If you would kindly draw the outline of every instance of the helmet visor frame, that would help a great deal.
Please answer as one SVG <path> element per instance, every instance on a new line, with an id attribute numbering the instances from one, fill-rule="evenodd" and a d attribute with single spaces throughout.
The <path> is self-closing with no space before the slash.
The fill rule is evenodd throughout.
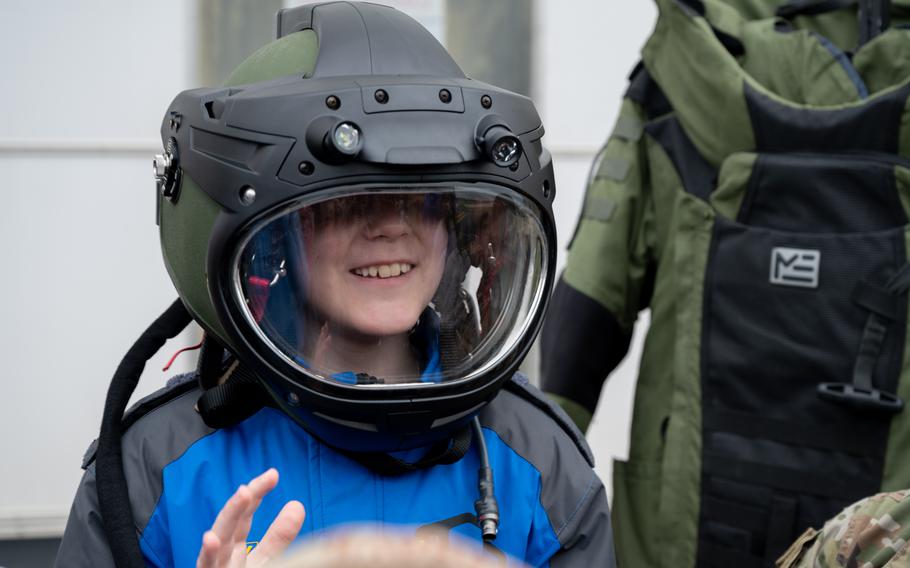
<path id="1" fill-rule="evenodd" d="M 339 389 L 362 392 L 406 393 L 424 389 L 437 390 L 457 385 L 460 390 L 491 375 L 490 371 L 510 362 L 535 330 L 546 298 L 552 252 L 548 248 L 548 218 L 536 202 L 509 187 L 486 183 L 454 182 L 348 185 L 312 192 L 288 201 L 253 220 L 236 242 L 229 267 L 231 300 L 241 315 L 242 332 L 257 355 L 299 385 L 322 391 Z M 385 217 L 391 207 L 409 228 L 384 230 L 414 231 L 402 238 L 424 242 L 407 253 L 356 253 L 373 245 L 358 240 L 371 230 L 364 218 Z M 383 350 L 372 352 L 372 360 L 404 361 L 415 370 L 388 372 L 388 367 L 356 366 L 351 340 L 382 336 Z M 328 241 L 341 221 L 360 224 L 340 249 L 317 250 L 317 241 Z M 407 302 L 390 301 L 375 310 L 360 292 L 396 295 L 396 281 L 412 283 L 403 288 Z M 410 349 L 420 351 L 410 363 L 393 344 L 397 333 L 406 332 Z M 345 346 L 339 358 L 325 357 L 326 346 Z M 261 254 L 263 241 L 279 254 Z M 394 241 L 385 234 L 373 237 Z"/>

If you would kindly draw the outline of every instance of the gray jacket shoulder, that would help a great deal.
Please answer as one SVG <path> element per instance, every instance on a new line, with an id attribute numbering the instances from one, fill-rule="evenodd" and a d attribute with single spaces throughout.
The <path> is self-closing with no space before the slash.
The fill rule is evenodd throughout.
<path id="1" fill-rule="evenodd" d="M 165 466 L 179 457 L 196 441 L 214 431 L 205 425 L 194 408 L 200 393 L 199 389 L 186 381 L 178 381 L 137 402 L 126 414 L 124 420 L 127 429 L 123 436 L 123 462 L 137 534 L 141 534 L 157 505 L 163 487 L 162 472 Z M 76 493 L 56 561 L 56 566 L 101 567 L 114 565 L 101 519 L 96 485 L 93 442 L 83 461 L 84 474 Z"/>
<path id="2" fill-rule="evenodd" d="M 484 427 L 492 429 L 513 450 L 538 470 L 541 476 L 541 503 L 562 548 L 550 561 L 551 566 L 615 566 L 610 514 L 604 486 L 593 470 L 593 458 L 583 436 L 566 415 L 521 375 L 517 375 L 481 413 L 481 421 Z"/>

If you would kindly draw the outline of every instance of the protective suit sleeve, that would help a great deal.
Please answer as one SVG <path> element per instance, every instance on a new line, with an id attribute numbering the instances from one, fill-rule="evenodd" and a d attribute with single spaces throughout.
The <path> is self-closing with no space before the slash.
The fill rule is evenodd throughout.
<path id="1" fill-rule="evenodd" d="M 561 568 L 599 566 L 611 568 L 616 566 L 614 545 L 611 526 L 610 515 L 605 489 L 602 483 L 597 477 L 593 476 L 592 483 L 584 500 L 578 504 L 578 508 L 567 524 L 562 528 L 559 539 L 563 546 L 550 558 L 550 568 Z"/>
<path id="2" fill-rule="evenodd" d="M 648 183 L 642 134 L 646 114 L 636 102 L 626 98 L 610 139 L 595 160 L 587 187 L 582 213 L 569 249 L 567 265 L 557 284 L 542 334 L 541 353 L 542 389 L 555 397 L 583 430 L 594 411 L 605 379 L 627 353 L 635 321 L 640 310 L 649 301 L 653 282 L 652 249 L 649 236 L 653 208 Z"/>
<path id="3" fill-rule="evenodd" d="M 176 380 L 166 387 L 141 400 L 127 412 L 123 423 L 128 425 L 123 437 L 123 467 L 128 486 L 134 527 L 139 538 L 139 544 L 147 565 L 155 566 L 172 565 L 170 551 L 164 548 L 165 538 L 149 541 L 149 522 L 163 494 L 162 471 L 196 441 L 213 431 L 202 422 L 194 408 L 200 393 L 192 380 Z M 93 444 L 83 461 L 84 475 L 76 494 L 55 564 L 60 567 L 81 566 L 103 567 L 115 565 L 103 524 L 98 497 Z"/>
<path id="4" fill-rule="evenodd" d="M 105 533 L 98 503 L 95 474 L 95 466 L 92 464 L 86 469 L 72 505 L 65 530 L 54 566 L 62 568 L 85 567 L 101 568 L 115 565 Z"/>

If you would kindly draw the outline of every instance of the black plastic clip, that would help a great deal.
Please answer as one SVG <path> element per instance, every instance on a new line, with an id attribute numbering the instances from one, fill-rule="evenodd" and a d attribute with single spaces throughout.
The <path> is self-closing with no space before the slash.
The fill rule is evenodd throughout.
<path id="1" fill-rule="evenodd" d="M 870 311 L 861 338 L 858 355 L 854 366 L 852 383 L 822 383 L 817 386 L 817 393 L 822 399 L 862 410 L 896 414 L 903 410 L 904 402 L 898 395 L 879 390 L 873 386 L 873 375 L 890 326 L 896 322 L 901 322 L 897 315 L 906 311 L 903 297 L 910 286 L 910 262 L 902 266 L 882 287 L 863 282 L 859 282 L 854 290 L 852 299 L 858 305 Z"/>
<path id="2" fill-rule="evenodd" d="M 163 197 L 174 203 L 177 201 L 182 173 L 179 161 L 179 151 L 176 139 L 172 137 L 167 140 L 164 154 L 155 155 L 153 162 L 153 167 L 156 184 L 157 189 Z"/>
<path id="3" fill-rule="evenodd" d="M 829 383 L 817 384 L 817 393 L 822 399 L 852 407 L 861 410 L 880 411 L 895 414 L 900 413 L 903 409 L 904 404 L 901 398 L 894 394 L 885 392 L 875 388 L 868 388 L 858 387 L 849 383 Z"/>

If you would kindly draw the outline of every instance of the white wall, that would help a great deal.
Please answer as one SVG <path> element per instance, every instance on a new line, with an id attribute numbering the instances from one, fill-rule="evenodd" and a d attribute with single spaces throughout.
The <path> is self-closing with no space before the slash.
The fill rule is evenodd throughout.
<path id="1" fill-rule="evenodd" d="M 140 3 L 111 0 L 11 0 L 0 4 L 0 74 L 4 87 L 0 92 L 0 170 L 3 180 L 0 232 L 3 268 L 0 284 L 0 351 L 4 363 L 0 407 L 0 538 L 59 535 L 81 472 L 78 466 L 86 446 L 97 434 L 107 384 L 119 360 L 139 334 L 176 297 L 162 264 L 154 218 L 154 191 L 150 157 L 159 150 L 158 131 L 162 114 L 175 93 L 193 86 L 195 3 L 177 0 Z M 579 212 L 588 165 L 612 126 L 628 73 L 653 22 L 654 6 L 644 2 L 617 3 L 605 0 L 538 0 L 535 6 L 534 95 L 547 128 L 546 143 L 554 154 L 557 176 L 556 212 L 561 242 L 559 262 Z M 609 478 L 610 456 L 625 454 L 637 348 L 606 388 L 590 436 L 604 480 Z M 443 34 L 443 0 L 396 0 L 391 3 L 411 13 L 439 37 Z M 194 342 L 199 331 L 192 330 L 168 346 L 146 369 L 137 397 L 158 388 L 170 374 L 160 373 L 161 363 L 177 348 Z M 187 368 L 186 358 L 176 368 Z"/>
<path id="2" fill-rule="evenodd" d="M 565 250 L 579 216 L 588 170 L 595 154 L 605 141 L 613 126 L 626 85 L 626 78 L 638 59 L 638 53 L 656 20 L 656 7 L 650 2 L 619 2 L 612 0 L 537 0 L 535 7 L 535 36 L 532 97 L 541 113 L 546 130 L 544 141 L 553 154 L 556 173 L 557 191 L 554 207 L 560 243 L 558 267 L 564 266 Z M 628 435 L 635 378 L 648 319 L 646 313 L 638 326 L 629 355 L 611 377 L 602 394 L 597 413 L 588 432 L 588 438 L 597 459 L 597 471 L 609 489 L 611 485 L 612 458 L 626 459 L 628 452 Z"/>
<path id="3" fill-rule="evenodd" d="M 0 94 L 0 170 L 3 179 L 0 230 L 3 269 L 0 284 L 0 348 L 3 372 L 0 406 L 0 538 L 60 534 L 78 481 L 82 454 L 97 433 L 107 385 L 121 357 L 150 322 L 176 297 L 162 264 L 154 218 L 154 190 L 150 157 L 159 150 L 158 127 L 171 97 L 190 85 L 193 46 L 187 43 L 195 12 L 185 0 L 165 0 L 128 6 L 119 0 L 46 1 L 14 0 L 0 5 L 0 75 L 4 84 Z M 138 395 L 162 386 L 166 376 L 159 370 L 166 353 L 150 364 Z"/>

